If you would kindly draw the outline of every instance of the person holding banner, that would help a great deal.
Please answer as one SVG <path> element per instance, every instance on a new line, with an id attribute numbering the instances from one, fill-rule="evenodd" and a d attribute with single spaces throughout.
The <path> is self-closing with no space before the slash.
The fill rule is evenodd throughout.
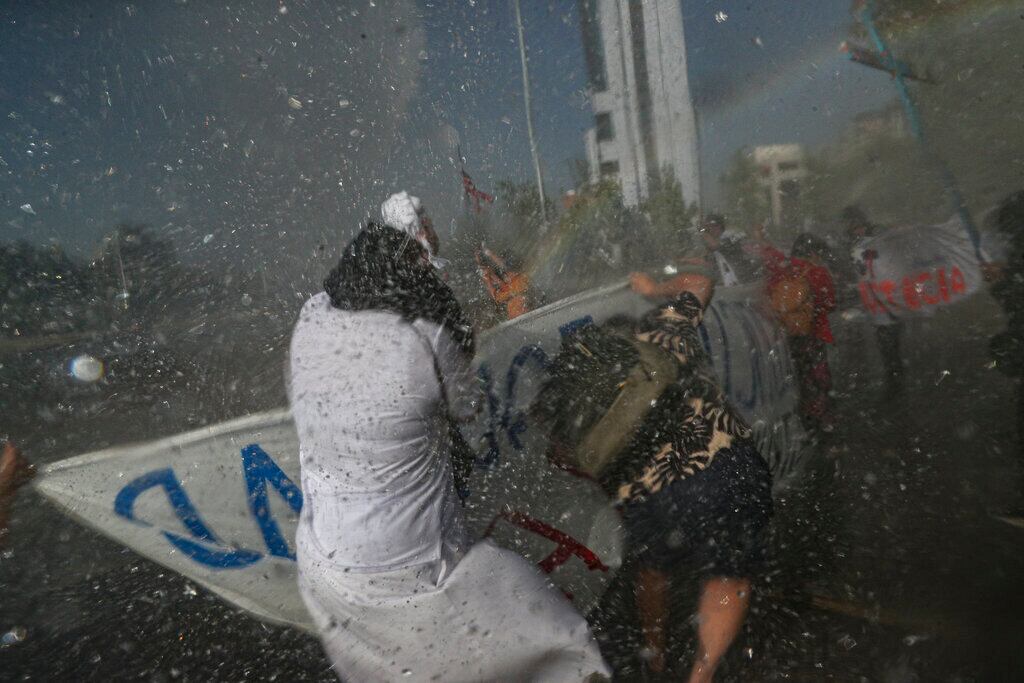
<path id="1" fill-rule="evenodd" d="M 716 283 L 720 286 L 732 286 L 752 282 L 759 277 L 758 266 L 750 256 L 743 239 L 727 230 L 725 218 L 718 214 L 710 214 L 698 225 L 697 232 L 705 250 L 705 257 L 714 267 L 716 274 Z"/>
<path id="2" fill-rule="evenodd" d="M 305 303 L 291 338 L 289 399 L 299 439 L 303 505 L 296 540 L 300 591 L 338 676 L 350 681 L 599 681 L 610 675 L 585 620 L 543 576 L 521 556 L 485 541 L 474 543 L 467 534 L 453 478 L 453 422 L 472 419 L 481 404 L 476 379 L 469 366 L 474 348 L 473 328 L 450 288 L 438 277 L 429 244 L 408 197 L 398 197 L 389 218 L 398 226 L 369 225 L 349 244 L 319 293 Z"/>
<path id="3" fill-rule="evenodd" d="M 768 302 L 786 333 L 789 347 L 798 378 L 800 391 L 800 414 L 806 430 L 817 438 L 834 430 L 834 419 L 831 396 L 832 380 L 826 346 L 835 343 L 828 317 L 836 307 L 835 285 L 825 262 L 828 247 L 823 241 L 808 233 L 803 233 L 796 238 L 789 256 L 769 243 L 765 235 L 763 225 L 754 227 L 754 237 L 765 265 Z"/>
<path id="4" fill-rule="evenodd" d="M 844 228 L 850 261 L 848 275 L 850 279 L 847 283 L 850 292 L 857 288 L 859 280 L 865 276 L 874 279 L 874 263 L 880 255 L 873 249 L 866 248 L 864 243 L 874 236 L 876 227 L 858 206 L 846 206 L 840 214 L 840 221 Z M 886 314 L 879 316 L 871 316 L 874 323 L 877 347 L 881 356 L 885 378 L 886 398 L 900 397 L 904 391 L 904 369 L 901 348 L 904 323 L 883 304 L 880 308 Z"/>
<path id="5" fill-rule="evenodd" d="M 627 554 L 636 568 L 635 597 L 646 647 L 645 665 L 652 674 L 665 674 L 669 668 L 666 652 L 671 582 L 684 578 L 683 585 L 696 578 L 700 588 L 696 615 L 699 649 L 687 679 L 692 683 L 712 682 L 717 666 L 743 625 L 753 582 L 764 553 L 762 533 L 772 513 L 771 476 L 745 422 L 735 413 L 713 375 L 697 329 L 714 288 L 709 265 L 690 261 L 683 272 L 661 283 L 640 272 L 632 274 L 633 290 L 660 303 L 638 321 L 612 319 L 599 326 L 584 326 L 566 338 L 530 411 L 535 423 L 545 428 L 549 441 L 548 456 L 556 465 L 594 478 L 622 511 L 628 546 Z"/>
<path id="6" fill-rule="evenodd" d="M 649 667 L 656 672 L 665 668 L 664 651 L 670 577 L 682 569 L 697 573 L 701 587 L 696 616 L 699 647 L 687 680 L 691 683 L 712 682 L 718 664 L 738 634 L 749 606 L 753 577 L 760 569 L 764 556 L 763 533 L 772 514 L 771 473 L 751 437 L 750 429 L 729 403 L 709 368 L 709 360 L 699 338 L 698 328 L 713 291 L 713 282 L 697 267 L 660 285 L 640 273 L 632 276 L 634 290 L 661 303 L 633 328 L 637 341 L 658 346 L 677 361 L 680 373 L 674 384 L 657 401 L 625 453 L 601 478 L 607 486 L 615 485 L 616 498 L 622 506 L 628 539 L 639 564 L 636 592 L 643 629 L 651 655 Z"/>

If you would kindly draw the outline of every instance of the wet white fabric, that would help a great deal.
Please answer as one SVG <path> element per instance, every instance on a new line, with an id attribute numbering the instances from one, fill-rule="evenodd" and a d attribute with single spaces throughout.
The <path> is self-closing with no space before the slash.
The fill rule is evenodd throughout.
<path id="1" fill-rule="evenodd" d="M 959 216 L 954 216 L 944 223 L 929 225 L 910 225 L 886 229 L 855 244 L 851 255 L 858 266 L 860 276 L 857 288 L 863 313 L 877 326 L 891 325 L 902 319 L 929 317 L 942 308 L 954 305 L 985 289 L 984 274 Z M 990 260 L 988 247 L 1000 248 L 987 237 L 982 241 L 982 259 Z"/>
<path id="2" fill-rule="evenodd" d="M 422 206 L 419 198 L 411 195 L 405 190 L 391 195 L 381 206 L 382 219 L 385 224 L 408 233 L 411 237 L 416 238 L 422 227 L 418 213 Z"/>
<path id="3" fill-rule="evenodd" d="M 352 574 L 318 558 L 315 550 L 304 552 L 304 537 L 299 535 L 300 591 L 318 629 L 325 648 L 341 679 L 348 681 L 443 681 L 447 683 L 486 681 L 565 683 L 584 681 L 595 673 L 610 677 L 611 672 L 603 660 L 583 618 L 571 606 L 567 599 L 520 556 L 485 541 L 477 544 L 451 569 L 429 565 L 379 574 Z"/>
<path id="4" fill-rule="evenodd" d="M 713 255 L 720 274 L 721 286 L 726 287 L 735 286 L 739 284 L 739 280 L 732 267 L 724 256 L 716 250 Z"/>
<path id="5" fill-rule="evenodd" d="M 444 408 L 447 402 L 457 419 L 467 419 L 475 415 L 475 382 L 467 358 L 457 352 L 451 336 L 437 325 L 423 320 L 407 323 L 399 315 L 380 311 L 343 311 L 332 306 L 325 292 L 312 297 L 303 308 L 291 340 L 291 406 L 299 438 L 304 509 L 299 524 L 309 527 L 309 539 L 339 564 L 357 571 L 385 571 L 440 559 L 444 544 L 460 546 L 462 531 L 447 455 L 449 440 Z M 445 379 L 445 402 L 438 379 L 439 370 Z"/>
<path id="6" fill-rule="evenodd" d="M 595 671 L 608 674 L 585 622 L 566 599 L 524 558 L 484 542 L 470 548 L 450 473 L 446 411 L 458 420 L 474 417 L 479 397 L 469 363 L 445 329 L 421 319 L 409 324 L 396 314 L 376 311 L 344 311 L 334 308 L 326 294 L 318 294 L 305 303 L 295 328 L 290 351 L 290 391 L 292 411 L 299 438 L 304 503 L 296 536 L 300 590 L 338 673 L 344 680 L 458 680 L 578 681 Z"/>

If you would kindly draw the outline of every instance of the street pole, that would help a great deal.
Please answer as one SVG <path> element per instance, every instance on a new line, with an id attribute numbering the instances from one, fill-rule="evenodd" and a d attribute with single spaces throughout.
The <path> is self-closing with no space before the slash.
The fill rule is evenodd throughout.
<path id="1" fill-rule="evenodd" d="M 116 252 L 119 268 L 120 279 L 122 286 L 122 290 L 119 296 L 122 300 L 124 310 L 128 310 L 129 306 L 128 300 L 129 298 L 129 293 L 127 289 L 127 282 L 121 252 L 121 232 L 120 228 L 116 233 L 117 240 L 115 244 Z"/>
<path id="2" fill-rule="evenodd" d="M 932 158 L 941 172 L 943 183 L 951 199 L 955 209 L 972 244 L 979 263 L 985 262 L 981 252 L 980 235 L 967 207 L 966 202 L 960 191 L 955 178 L 943 159 L 929 148 L 926 141 L 919 113 L 905 81 L 906 67 L 896 59 L 874 24 L 874 0 L 865 0 L 858 14 L 859 19 L 867 31 L 886 68 L 892 75 L 905 110 L 912 133 L 924 150 L 926 154 Z"/>
<path id="3" fill-rule="evenodd" d="M 546 201 L 543 183 L 543 177 L 534 133 L 532 116 L 529 75 L 527 55 L 519 0 L 513 0 L 515 12 L 518 36 L 518 41 L 521 60 L 523 85 L 524 102 L 526 115 L 527 131 L 536 177 L 542 227 L 542 231 L 546 231 L 548 224 L 546 206 Z"/>

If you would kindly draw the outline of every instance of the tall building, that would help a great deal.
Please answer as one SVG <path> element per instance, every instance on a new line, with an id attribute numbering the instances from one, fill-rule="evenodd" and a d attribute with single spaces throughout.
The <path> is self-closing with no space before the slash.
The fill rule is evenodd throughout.
<path id="1" fill-rule="evenodd" d="M 754 161 L 760 171 L 759 182 L 764 189 L 770 206 L 772 224 L 776 226 L 794 227 L 800 216 L 800 201 L 801 187 L 807 174 L 804 149 L 800 144 L 777 144 L 757 146 L 753 151 Z"/>
<path id="2" fill-rule="evenodd" d="M 585 140 L 591 179 L 614 177 L 620 181 L 626 204 L 635 205 L 647 196 L 649 179 L 653 173 L 669 168 L 680 183 L 685 201 L 700 204 L 700 182 L 696 120 L 689 90 L 681 0 L 579 0 L 582 36 L 594 117 L 594 127 L 587 131 Z"/>

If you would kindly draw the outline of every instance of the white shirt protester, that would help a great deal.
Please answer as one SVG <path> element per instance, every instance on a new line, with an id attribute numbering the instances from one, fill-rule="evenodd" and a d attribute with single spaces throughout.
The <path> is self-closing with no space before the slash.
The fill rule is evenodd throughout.
<path id="1" fill-rule="evenodd" d="M 472 545 L 466 532 L 449 465 L 448 418 L 467 419 L 475 414 L 478 395 L 468 359 L 444 328 L 420 318 L 410 323 L 397 314 L 375 310 L 348 311 L 333 307 L 327 294 L 317 294 L 304 305 L 291 342 L 291 406 L 299 437 L 304 504 L 297 536 L 300 589 L 338 674 L 349 680 L 540 681 L 582 681 L 593 674 L 610 675 L 585 622 L 561 593 L 520 556 L 485 541 Z"/>

